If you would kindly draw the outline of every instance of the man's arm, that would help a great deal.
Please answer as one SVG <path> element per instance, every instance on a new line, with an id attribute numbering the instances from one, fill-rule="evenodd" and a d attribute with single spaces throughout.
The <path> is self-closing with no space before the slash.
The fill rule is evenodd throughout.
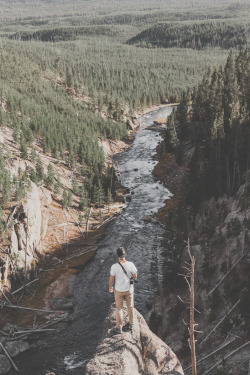
<path id="1" fill-rule="evenodd" d="M 137 279 L 137 273 L 135 273 L 133 274 L 132 275 L 135 280 Z"/>
<path id="2" fill-rule="evenodd" d="M 109 292 L 112 293 L 113 291 L 113 287 L 115 276 L 111 275 L 110 274 L 109 283 Z"/>

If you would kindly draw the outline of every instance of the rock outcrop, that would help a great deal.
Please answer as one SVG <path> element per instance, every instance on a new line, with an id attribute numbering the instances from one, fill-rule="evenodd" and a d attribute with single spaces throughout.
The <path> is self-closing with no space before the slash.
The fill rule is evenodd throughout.
<path id="1" fill-rule="evenodd" d="M 34 261 L 35 253 L 39 252 L 39 244 L 41 237 L 41 227 L 42 221 L 41 210 L 41 206 L 38 189 L 36 185 L 31 181 L 31 190 L 27 194 L 26 200 L 22 204 L 18 209 L 14 216 L 15 222 L 11 236 L 11 243 L 10 247 L 11 253 L 15 255 L 16 263 L 19 268 L 23 268 L 25 263 L 25 253 L 26 251 L 26 261 L 27 269 L 31 268 Z"/>
<path id="2" fill-rule="evenodd" d="M 0 340 L 6 352 L 5 353 L 2 349 L 2 347 L 0 347 L 0 375 L 2 375 L 6 374 L 10 371 L 12 366 L 10 361 L 8 357 L 7 358 L 6 353 L 7 352 L 10 357 L 13 358 L 17 357 L 19 354 L 24 352 L 29 349 L 29 344 L 21 340 L 12 341 L 8 341 L 4 338 L 0 337 Z"/>
<path id="3" fill-rule="evenodd" d="M 106 318 L 103 339 L 97 348 L 96 354 L 92 360 L 87 364 L 86 375 L 115 375 L 119 374 L 128 375 L 155 375 L 160 374 L 184 375 L 181 365 L 173 351 L 159 338 L 151 332 L 142 315 L 135 309 L 135 318 L 134 327 L 132 333 L 126 331 L 121 334 L 114 334 L 114 327 L 116 326 L 115 311 L 114 303 L 111 307 L 108 317 Z M 127 312 L 126 309 L 124 318 L 127 319 Z"/>

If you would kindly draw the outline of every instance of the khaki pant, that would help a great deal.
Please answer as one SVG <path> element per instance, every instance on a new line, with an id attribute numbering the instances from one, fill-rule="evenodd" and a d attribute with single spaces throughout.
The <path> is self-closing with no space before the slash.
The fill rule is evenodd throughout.
<path id="1" fill-rule="evenodd" d="M 133 322 L 133 315 L 134 295 L 134 290 L 130 291 L 120 292 L 116 290 L 114 292 L 115 296 L 116 310 L 116 315 L 117 327 L 120 329 L 122 327 L 123 317 L 123 306 L 124 296 L 126 299 L 127 308 L 128 310 L 129 322 L 132 326 Z"/>

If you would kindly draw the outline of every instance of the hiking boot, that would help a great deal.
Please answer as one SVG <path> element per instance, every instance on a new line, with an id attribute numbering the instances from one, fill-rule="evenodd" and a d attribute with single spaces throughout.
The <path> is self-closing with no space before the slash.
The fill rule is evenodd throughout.
<path id="1" fill-rule="evenodd" d="M 132 325 L 130 324 L 128 324 L 127 331 L 133 332 L 132 331 L 134 327 L 133 323 Z"/>
<path id="2" fill-rule="evenodd" d="M 113 331 L 114 334 L 122 334 L 122 328 L 115 327 Z"/>

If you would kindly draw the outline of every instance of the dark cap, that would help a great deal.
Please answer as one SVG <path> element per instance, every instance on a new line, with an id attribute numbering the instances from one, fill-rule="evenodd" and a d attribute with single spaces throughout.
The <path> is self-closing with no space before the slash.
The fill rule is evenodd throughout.
<path id="1" fill-rule="evenodd" d="M 126 254 L 125 249 L 123 247 L 119 247 L 117 250 L 117 256 L 120 258 L 124 258 Z"/>

